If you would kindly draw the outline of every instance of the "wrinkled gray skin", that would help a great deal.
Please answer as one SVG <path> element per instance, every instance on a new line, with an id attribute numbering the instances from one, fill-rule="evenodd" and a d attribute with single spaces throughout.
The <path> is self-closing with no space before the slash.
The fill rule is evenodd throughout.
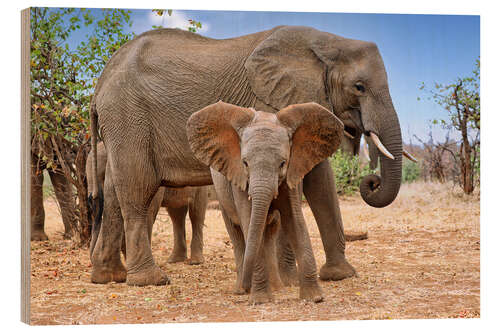
<path id="1" fill-rule="evenodd" d="M 166 283 L 167 277 L 155 264 L 148 241 L 147 210 L 160 186 L 175 187 L 207 185 L 212 183 L 210 169 L 193 156 L 187 141 L 185 125 L 190 114 L 220 100 L 237 105 L 275 113 L 288 105 L 313 101 L 328 109 L 340 118 L 343 113 L 351 113 L 360 123 L 364 132 L 376 132 L 385 146 L 395 157 L 395 161 L 382 157 L 381 179 L 374 175 L 366 178 L 360 189 L 363 198 L 370 206 L 381 207 L 391 204 L 399 191 L 401 176 L 401 135 L 397 116 L 391 101 L 384 64 L 375 44 L 348 39 L 307 27 L 280 26 L 270 30 L 226 40 L 216 40 L 176 29 L 160 29 L 144 33 L 120 48 L 108 62 L 99 80 L 91 107 L 92 145 L 96 146 L 98 129 L 106 146 L 113 186 L 104 188 L 104 202 L 117 201 L 113 206 L 121 207 L 124 223 L 127 248 L 127 283 L 131 285 L 158 285 Z M 326 262 L 320 270 L 320 278 L 338 280 L 354 275 L 355 271 L 345 258 L 345 241 L 333 174 L 326 159 L 312 169 L 303 179 L 303 190 L 317 222 L 325 250 Z M 118 242 L 99 236 L 92 258 L 93 267 L 92 276 L 103 281 L 113 281 L 111 272 L 117 265 Z M 123 226 L 110 220 L 103 224 L 107 237 L 113 238 L 122 233 Z M 281 268 L 283 275 L 294 271 L 294 260 L 282 260 L 288 264 Z M 280 249 L 291 249 L 280 242 Z M 378 181 L 380 185 L 375 191 L 373 185 Z M 287 217 L 280 216 L 283 225 Z"/>
<path id="2" fill-rule="evenodd" d="M 301 208 L 301 194 L 299 186 L 304 176 L 316 165 L 332 154 L 340 144 L 344 124 L 328 110 L 316 103 L 295 104 L 289 106 L 275 114 L 239 107 L 222 101 L 208 106 L 192 115 L 187 122 L 187 135 L 192 150 L 198 159 L 211 167 L 212 177 L 228 232 L 233 243 L 237 272 L 236 291 L 250 291 L 250 302 L 254 304 L 272 301 L 271 282 L 279 285 L 278 264 L 276 260 L 276 233 L 281 219 L 282 236 L 290 243 L 298 264 L 300 298 L 317 302 L 322 301 L 322 293 L 317 281 L 316 265 L 307 229 Z"/>
<path id="3" fill-rule="evenodd" d="M 186 260 L 188 264 L 200 264 L 204 262 L 203 251 L 203 228 L 206 209 L 208 202 L 208 188 L 204 186 L 200 187 L 170 188 L 161 188 L 154 197 L 148 210 L 147 218 L 149 243 L 151 240 L 152 228 L 160 207 L 165 207 L 172 221 L 174 240 L 174 247 L 168 259 L 168 263 L 182 262 Z M 97 158 L 98 162 L 97 185 L 103 187 L 105 183 L 109 186 L 109 182 L 106 182 L 106 168 L 107 160 L 106 149 L 101 141 L 97 146 Z M 185 224 L 188 211 L 192 228 L 191 257 L 187 259 L 187 253 Z M 93 155 L 91 151 L 87 160 L 86 169 L 89 193 L 94 192 L 93 187 L 93 180 L 92 167 Z M 103 219 L 113 218 L 122 221 L 122 219 L 119 207 L 113 207 L 113 209 L 107 209 L 106 214 Z M 94 250 L 100 230 L 100 225 L 97 225 L 92 231 L 92 238 L 90 246 L 91 257 Z M 125 281 L 126 275 L 122 264 L 119 275 L 121 280 Z M 123 234 L 122 247 L 122 251 L 126 254 L 125 238 Z M 102 283 L 96 279 L 95 283 Z M 106 234 L 101 236 L 106 238 Z"/>

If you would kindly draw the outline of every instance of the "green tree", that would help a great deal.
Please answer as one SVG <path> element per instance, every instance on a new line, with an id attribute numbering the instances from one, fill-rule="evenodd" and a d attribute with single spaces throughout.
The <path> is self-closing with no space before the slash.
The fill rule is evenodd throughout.
<path id="1" fill-rule="evenodd" d="M 424 82 L 420 88 L 428 94 L 428 99 L 433 101 L 443 107 L 447 112 L 447 117 L 433 120 L 433 124 L 440 124 L 443 128 L 457 130 L 460 135 L 460 148 L 458 154 L 458 159 L 460 166 L 460 184 L 466 194 L 471 194 L 475 186 L 479 180 L 480 120 L 480 60 L 478 59 L 470 76 L 458 78 L 451 83 L 447 85 L 436 83 L 433 89 L 426 89 Z"/>
<path id="2" fill-rule="evenodd" d="M 69 182 L 75 187 L 74 200 L 77 211 L 73 233 L 82 244 L 87 243 L 90 237 L 90 223 L 87 210 L 87 187 L 85 173 L 85 163 L 89 148 L 89 105 L 97 79 L 109 58 L 123 44 L 134 37 L 132 33 L 123 33 L 125 25 L 131 27 L 130 11 L 115 9 L 103 9 L 97 18 L 89 9 L 59 8 L 35 8 L 31 8 L 31 58 L 30 62 L 31 80 L 31 118 L 32 154 L 39 163 L 33 167 L 43 166 L 63 173 Z M 70 47 L 70 42 L 75 33 L 83 31 L 84 26 L 88 32 L 82 42 L 75 47 Z"/>
<path id="3" fill-rule="evenodd" d="M 345 194 L 349 195 L 354 193 L 359 190 L 359 188 L 362 178 L 372 173 L 368 165 L 362 166 L 357 155 L 352 155 L 339 149 L 332 155 L 329 159 L 335 178 L 337 190 L 338 194 Z"/>

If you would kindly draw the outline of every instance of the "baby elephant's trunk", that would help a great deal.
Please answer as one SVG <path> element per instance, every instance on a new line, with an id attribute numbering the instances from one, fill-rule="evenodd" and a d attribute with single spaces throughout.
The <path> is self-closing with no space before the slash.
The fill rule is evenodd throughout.
<path id="1" fill-rule="evenodd" d="M 250 182 L 249 192 L 252 202 L 252 209 L 250 222 L 247 240 L 243 265 L 243 287 L 246 291 L 250 291 L 252 280 L 253 272 L 258 251 L 261 245 L 267 217 L 270 205 L 277 192 L 277 180 L 275 181 L 258 181 Z"/>

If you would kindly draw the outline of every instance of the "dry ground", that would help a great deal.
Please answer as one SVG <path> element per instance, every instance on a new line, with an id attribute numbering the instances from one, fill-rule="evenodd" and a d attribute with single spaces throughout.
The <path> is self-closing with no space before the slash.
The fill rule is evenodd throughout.
<path id="1" fill-rule="evenodd" d="M 320 282 L 326 300 L 318 305 L 298 300 L 298 287 L 287 287 L 275 293 L 275 303 L 253 306 L 248 305 L 248 296 L 233 295 L 231 291 L 235 278 L 232 249 L 219 210 L 208 210 L 205 223 L 205 264 L 191 267 L 185 263 L 167 264 L 166 259 L 172 248 L 171 223 L 165 209 L 161 210 L 154 228 L 153 251 L 157 264 L 169 274 L 172 285 L 157 287 L 130 287 L 125 284 L 98 285 L 90 283 L 91 266 L 87 249 L 75 248 L 71 241 L 62 240 L 63 226 L 54 200 L 46 200 L 46 228 L 50 242 L 32 242 L 31 324 L 69 324 L 250 321 L 370 319 L 434 318 L 480 317 L 480 259 L 479 194 L 467 197 L 450 185 L 416 183 L 403 186 L 397 200 L 389 207 L 382 209 L 369 208 L 358 195 L 340 199 L 345 231 L 368 231 L 368 240 L 347 243 L 346 256 L 357 270 L 359 277 L 333 282 Z M 307 221 L 318 266 L 323 265 L 324 257 L 320 236 L 310 210 L 306 205 L 303 210 Z"/>

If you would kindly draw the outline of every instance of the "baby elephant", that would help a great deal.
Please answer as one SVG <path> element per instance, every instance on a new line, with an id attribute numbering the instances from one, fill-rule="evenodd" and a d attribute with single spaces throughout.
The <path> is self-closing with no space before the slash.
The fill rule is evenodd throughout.
<path id="1" fill-rule="evenodd" d="M 151 203 L 148 213 L 149 240 L 151 241 L 152 228 L 159 210 L 161 206 L 166 208 L 172 221 L 174 234 L 174 248 L 168 260 L 168 263 L 181 262 L 187 259 L 187 253 L 185 227 L 185 221 L 188 211 L 192 227 L 191 257 L 188 261 L 189 264 L 200 264 L 204 262 L 203 253 L 203 228 L 206 209 L 208 201 L 208 187 L 186 187 L 184 188 L 160 188 Z M 106 150 L 104 145 L 101 141 L 97 146 L 98 170 L 97 169 L 98 184 L 102 187 L 104 187 L 106 173 L 106 165 L 107 159 Z M 92 153 L 89 153 L 86 166 L 86 170 L 88 185 L 88 192 L 92 194 Z M 99 233 L 99 227 L 92 231 L 92 240 L 90 248 L 91 256 Z M 121 215 L 119 207 L 113 207 L 116 208 L 108 211 L 115 212 L 112 217 L 121 219 Z M 123 236 L 122 252 L 126 253 L 125 240 Z M 110 217 L 103 216 L 103 218 L 110 218 Z"/>
<path id="2" fill-rule="evenodd" d="M 250 304 L 272 301 L 271 284 L 279 280 L 276 265 L 275 239 L 279 223 L 286 238 L 293 248 L 298 263 L 300 298 L 320 302 L 323 298 L 317 279 L 316 264 L 302 211 L 299 186 L 304 176 L 316 165 L 332 154 L 339 146 L 343 132 L 343 123 L 325 108 L 315 103 L 310 103 L 291 105 L 274 114 L 228 104 L 221 101 L 206 107 L 192 115 L 187 122 L 187 135 L 192 151 L 199 160 L 211 167 L 213 180 L 228 232 L 233 243 L 237 272 L 236 290 L 250 292 Z"/>

